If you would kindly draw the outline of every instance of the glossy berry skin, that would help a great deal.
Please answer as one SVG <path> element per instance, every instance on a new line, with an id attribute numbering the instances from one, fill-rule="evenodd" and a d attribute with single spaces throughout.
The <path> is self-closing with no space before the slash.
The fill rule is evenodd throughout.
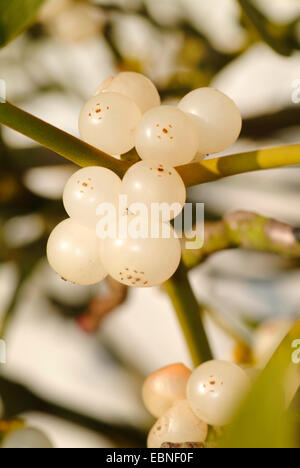
<path id="1" fill-rule="evenodd" d="M 187 400 L 178 400 L 173 405 L 165 414 L 158 419 L 149 433 L 147 443 L 147 448 L 160 448 L 162 444 L 167 442 L 174 443 L 182 443 L 186 442 L 195 443 L 200 443 L 205 441 L 208 431 L 208 427 L 206 423 L 197 418 L 190 408 Z"/>
<path id="2" fill-rule="evenodd" d="M 232 363 L 223 361 L 210 361 L 201 365 L 194 371 L 189 379 L 187 387 L 187 398 L 192 409 L 196 416 L 210 425 L 217 426 L 223 426 L 229 423 L 234 412 L 245 396 L 250 384 L 250 380 L 246 372 L 240 367 Z"/>
<path id="3" fill-rule="evenodd" d="M 1 448 L 8 449 L 49 449 L 53 448 L 53 446 L 49 439 L 39 430 L 32 428 L 23 428 L 14 431 L 8 434 L 4 439 L 1 445 Z"/>
<path id="4" fill-rule="evenodd" d="M 71 219 L 67 219 L 58 225 L 52 232 L 49 238 L 47 248 L 47 255 L 50 266 L 64 279 L 73 283 L 85 286 L 95 284 L 103 280 L 108 275 L 101 262 L 99 254 L 100 242 L 96 235 L 96 231 L 91 230 Z"/>
<path id="5" fill-rule="evenodd" d="M 142 393 L 145 406 L 152 415 L 158 418 L 164 414 L 173 405 L 176 400 L 186 399 L 186 390 L 187 382 L 192 372 L 184 365 L 180 363 L 176 363 L 165 367 L 150 374 L 144 383 Z"/>
<path id="6" fill-rule="evenodd" d="M 107 91 L 110 85 L 114 79 L 114 77 L 108 77 L 102 82 L 94 94 L 94 96 L 96 96 L 100 94 L 101 92 L 106 91 Z"/>
<path id="7" fill-rule="evenodd" d="M 190 163 L 196 155 L 199 148 L 200 143 L 197 126 L 194 123 L 186 114 L 176 107 L 170 106 L 161 106 L 150 110 L 144 115 L 137 128 L 136 133 L 136 148 L 139 155 L 143 160 L 156 160 L 174 167 L 181 165 Z"/>
<path id="8" fill-rule="evenodd" d="M 141 74 L 133 72 L 121 72 L 114 78 L 109 81 L 103 82 L 101 91 L 119 93 L 128 97 L 136 103 L 142 114 L 152 108 L 160 105 L 160 96 L 155 86 L 150 79 Z"/>
<path id="9" fill-rule="evenodd" d="M 234 102 L 227 96 L 221 92 L 213 88 L 200 88 L 191 92 L 182 99 L 179 104 L 179 108 L 186 113 L 192 115 L 191 118 L 198 128 L 200 142 L 198 150 L 203 154 L 212 154 L 220 152 L 228 148 L 237 141 L 240 134 L 242 126 L 242 119 L 239 110 Z"/>
<path id="10" fill-rule="evenodd" d="M 175 203 L 178 205 L 162 220 L 167 221 L 177 216 L 183 208 L 186 200 L 186 189 L 183 181 L 180 176 L 174 168 L 158 161 L 146 160 L 148 161 L 141 161 L 135 164 L 128 170 L 123 179 L 122 184 L 122 193 L 128 197 L 128 207 L 135 202 L 142 203 L 148 208 L 150 215 L 152 203 L 167 203 L 169 206 Z"/>
<path id="11" fill-rule="evenodd" d="M 149 235 L 145 238 L 133 238 L 129 234 L 126 236 L 117 235 L 114 239 L 101 239 L 100 256 L 103 264 L 109 275 L 119 282 L 128 286 L 139 287 L 146 287 L 157 286 L 168 280 L 175 272 L 179 266 L 181 255 L 181 247 L 179 239 L 175 237 L 173 229 L 170 225 L 171 238 L 153 238 Z"/>
<path id="12" fill-rule="evenodd" d="M 138 124 L 141 118 L 141 112 L 137 105 L 131 99 L 124 95 L 110 92 L 103 92 L 93 97 L 84 105 L 79 118 L 79 128 L 80 134 L 84 141 L 111 155 L 119 155 L 128 152 L 134 147 L 135 141 L 135 132 Z"/>
<path id="13" fill-rule="evenodd" d="M 67 183 L 64 190 L 63 199 L 65 209 L 69 216 L 79 223 L 91 228 L 96 229 L 96 224 L 99 219 L 96 214 L 98 206 L 103 203 L 109 203 L 117 205 L 121 189 L 121 179 L 114 173 L 106 168 L 98 167 L 87 167 L 80 170 L 73 174 Z"/>

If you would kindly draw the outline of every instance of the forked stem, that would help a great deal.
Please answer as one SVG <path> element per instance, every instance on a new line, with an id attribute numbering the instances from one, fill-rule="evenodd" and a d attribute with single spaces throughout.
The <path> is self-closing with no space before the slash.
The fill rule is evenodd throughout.
<path id="1" fill-rule="evenodd" d="M 21 133 L 76 164 L 82 167 L 96 165 L 106 167 L 122 177 L 134 161 L 118 160 L 59 129 L 6 102 L 0 105 L 0 123 Z M 280 147 L 255 151 L 216 158 L 181 166 L 177 168 L 187 187 L 213 181 L 230 176 L 255 171 L 300 164 L 300 145 L 289 145 Z"/>

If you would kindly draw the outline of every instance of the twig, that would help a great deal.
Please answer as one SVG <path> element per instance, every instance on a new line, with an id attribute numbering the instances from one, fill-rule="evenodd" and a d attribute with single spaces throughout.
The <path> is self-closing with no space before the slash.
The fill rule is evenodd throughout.
<path id="1" fill-rule="evenodd" d="M 165 283 L 164 287 L 169 296 L 177 315 L 180 324 L 195 367 L 201 364 L 201 363 L 212 359 L 212 353 L 203 325 L 200 312 L 200 307 L 192 289 L 188 278 L 186 270 L 182 263 L 179 268 L 172 278 L 167 282 Z"/>
<path id="2" fill-rule="evenodd" d="M 243 211 L 226 214 L 222 221 L 205 223 L 205 239 L 204 246 L 198 250 L 183 250 L 183 260 L 187 268 L 193 268 L 203 261 L 210 255 L 221 250 L 239 247 L 262 251 L 272 252 L 294 258 L 300 258 L 300 229 L 273 219 L 261 216 L 254 213 Z"/>
<path id="3" fill-rule="evenodd" d="M 65 132 L 6 102 L 0 105 L 0 123 L 7 126 L 32 139 L 78 165 L 83 167 L 96 165 L 105 167 L 113 171 L 122 176 L 128 167 L 128 163 L 112 157 Z"/>
<path id="4" fill-rule="evenodd" d="M 82 167 L 93 165 L 103 166 L 122 176 L 134 162 L 118 160 L 49 124 L 8 103 L 0 104 L 0 123 L 9 127 L 25 135 L 69 160 Z M 254 171 L 300 164 L 300 145 L 290 145 L 277 148 L 267 149 L 221 157 L 181 166 L 177 168 L 187 186 L 191 186 L 209 182 L 233 175 Z"/>
<path id="5" fill-rule="evenodd" d="M 88 309 L 86 313 L 80 316 L 76 320 L 81 329 L 88 333 L 92 333 L 97 331 L 101 323 L 105 318 L 109 314 L 126 300 L 128 292 L 128 288 L 124 285 L 120 283 L 109 277 L 107 280 L 110 290 L 109 294 L 93 299 L 89 305 Z"/>

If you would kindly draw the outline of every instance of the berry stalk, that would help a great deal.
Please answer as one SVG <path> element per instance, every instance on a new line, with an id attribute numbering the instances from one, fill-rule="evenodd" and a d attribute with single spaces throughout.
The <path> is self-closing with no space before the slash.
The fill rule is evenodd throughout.
<path id="1" fill-rule="evenodd" d="M 177 271 L 170 280 L 164 284 L 165 289 L 170 298 L 175 310 L 181 327 L 195 367 L 206 361 L 210 361 L 213 357 L 200 314 L 200 308 L 197 300 L 191 287 L 186 270 L 182 262 Z"/>

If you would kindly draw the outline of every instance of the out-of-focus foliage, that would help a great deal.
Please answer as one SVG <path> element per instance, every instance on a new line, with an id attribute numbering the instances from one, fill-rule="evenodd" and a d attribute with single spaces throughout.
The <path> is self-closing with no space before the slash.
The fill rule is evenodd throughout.
<path id="1" fill-rule="evenodd" d="M 44 0 L 1 0 L 0 5 L 0 46 L 3 46 L 14 38 L 24 30 L 29 24 L 33 22 L 38 10 L 44 2 Z"/>
<path id="2" fill-rule="evenodd" d="M 278 53 L 282 55 L 289 56 L 293 53 L 294 50 L 299 49 L 299 44 L 296 38 L 296 25 L 299 20 L 299 18 L 291 23 L 286 25 L 275 24 L 264 16 L 253 4 L 250 0 L 238 0 L 243 10 L 244 16 L 256 30 L 259 34 L 262 40 L 264 41 Z"/>
<path id="3" fill-rule="evenodd" d="M 226 432 L 221 445 L 226 448 L 295 448 L 298 444 L 296 433 L 296 423 L 295 419 L 287 409 L 287 396 L 285 384 L 287 381 L 287 376 L 289 372 L 299 373 L 299 365 L 293 364 L 292 359 L 293 348 L 292 344 L 300 335 L 300 321 L 294 327 L 275 353 L 268 365 L 256 382 L 244 404 L 238 413 L 235 420 Z"/>
<path id="4" fill-rule="evenodd" d="M 84 83 L 90 92 L 87 76 L 101 73 L 101 63 L 90 60 L 88 52 L 103 48 L 109 57 L 112 70 L 133 70 L 148 74 L 156 83 L 163 98 L 177 98 L 194 88 L 209 85 L 217 74 L 244 56 L 254 43 L 263 41 L 279 54 L 286 56 L 300 48 L 295 32 L 298 19 L 281 25 L 260 10 L 259 3 L 252 0 L 232 1 L 232 16 L 233 36 L 223 42 L 222 26 L 212 19 L 220 18 L 221 7 L 214 16 L 207 6 L 213 0 L 195 0 L 194 5 L 199 4 L 198 15 L 191 15 L 193 1 L 185 0 L 94 0 L 57 0 L 60 10 L 50 15 L 36 15 L 44 0 L 0 0 L 0 47 L 12 40 L 37 18 L 38 22 L 19 43 L 19 51 L 3 58 L 19 76 L 19 80 L 29 84 L 29 90 L 17 90 L 13 100 L 20 106 L 37 95 L 44 96 L 51 90 L 59 91 L 61 101 L 71 93 L 81 102 L 86 90 Z M 29 172 L 35 166 L 61 164 L 56 154 L 39 147 L 27 149 L 12 147 L 4 137 L 0 142 L 0 263 L 13 262 L 18 268 L 19 278 L 14 295 L 5 312 L 5 319 L 2 325 L 3 332 L 15 311 L 22 287 L 36 265 L 44 257 L 46 241 L 50 231 L 65 215 L 60 201 L 41 196 L 25 183 Z M 247 401 L 226 434 L 222 445 L 228 447 L 267 447 L 296 446 L 289 417 L 285 412 L 282 383 L 291 357 L 290 336 L 256 383 Z M 213 311 L 224 329 L 235 333 L 233 315 L 240 309 L 255 310 L 260 301 L 270 303 L 275 293 L 268 295 L 269 281 L 258 276 L 255 281 L 249 272 L 252 293 L 242 298 L 246 282 L 233 271 L 218 269 L 216 264 L 207 268 L 208 295 L 217 298 L 220 288 L 227 288 L 224 302 L 229 304 L 230 314 L 223 314 L 219 302 Z M 274 138 L 274 132 L 299 124 L 299 107 L 291 107 L 263 117 L 254 116 L 244 122 L 244 138 Z M 61 300 L 46 292 L 42 292 L 59 313 L 70 320 L 87 312 L 78 321 L 85 330 L 97 324 L 104 305 L 102 293 L 99 298 L 92 290 L 80 304 L 68 306 L 64 296 Z M 43 228 L 35 240 L 24 245 L 14 246 L 8 228 L 21 221 L 28 224 L 31 215 L 42 220 Z M 17 406 L 27 399 L 25 389 L 7 386 L 7 393 L 15 396 L 9 416 L 14 416 Z M 231 200 L 225 187 L 215 185 L 211 188 L 206 186 L 202 194 L 212 200 L 211 189 L 216 195 L 218 208 L 224 199 Z M 293 184 L 289 173 L 281 179 L 281 184 L 299 191 L 298 177 L 295 167 Z M 243 316 L 245 328 L 249 332 L 248 319 L 255 327 L 259 321 L 258 316 Z M 257 193 L 258 184 L 249 191 L 249 198 L 259 197 L 265 203 L 265 192 Z M 108 427 L 96 426 L 94 421 L 81 420 L 82 424 L 104 432 Z M 279 302 L 276 289 L 276 301 L 269 306 L 279 310 L 286 298 L 283 292 Z M 241 347 L 247 354 L 240 359 L 244 363 L 249 357 L 251 347 L 242 342 Z M 296 262 L 282 262 L 291 275 L 297 267 Z M 206 203 L 206 218 L 217 216 Z M 28 409 L 40 407 L 40 401 L 33 401 Z M 67 74 L 63 66 L 69 63 L 72 74 Z M 298 297 L 291 306 L 299 312 Z M 43 58 L 48 54 L 50 65 L 46 67 Z M 262 263 L 261 256 L 255 269 L 260 270 Z M 125 356 L 120 366 L 129 366 Z M 108 355 L 119 354 L 114 347 Z M 58 120 L 60 111 L 55 108 L 55 116 Z M 64 415 L 77 420 L 78 415 Z M 2 393 L 6 382 L 1 379 Z M 248 300 L 253 292 L 255 301 Z M 48 168 L 48 178 L 54 177 Z M 255 258 L 248 268 L 254 268 Z M 232 196 L 237 198 L 238 187 Z M 216 0 L 217 9 L 222 1 Z M 231 178 L 231 187 L 234 191 L 234 183 Z M 137 443 L 135 434 L 132 443 Z M 276 178 L 276 189 L 280 184 Z M 271 197 L 275 191 L 272 185 Z"/>

